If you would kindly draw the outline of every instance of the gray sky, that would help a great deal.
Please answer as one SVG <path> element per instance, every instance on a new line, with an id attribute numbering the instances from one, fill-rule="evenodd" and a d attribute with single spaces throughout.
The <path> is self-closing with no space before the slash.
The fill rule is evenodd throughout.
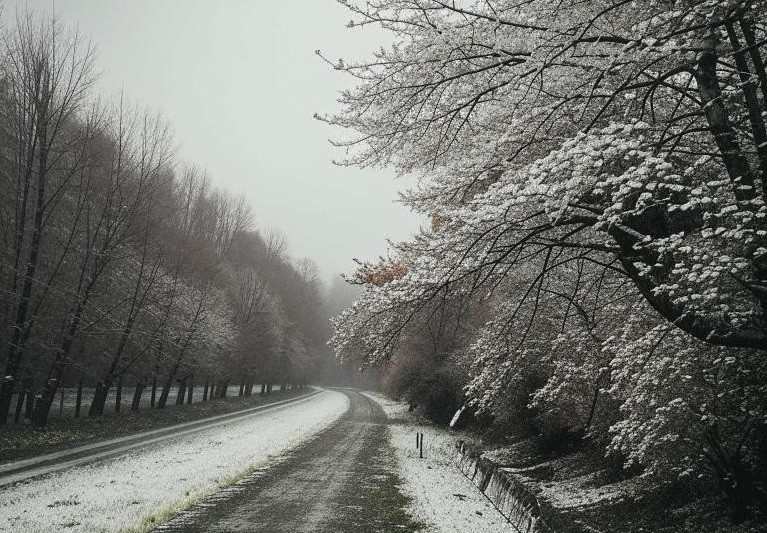
<path id="1" fill-rule="evenodd" d="M 244 193 L 252 203 L 258 228 L 278 227 L 287 234 L 292 255 L 315 259 L 325 277 L 353 269 L 352 257 L 373 258 L 385 251 L 385 239 L 402 240 L 418 229 L 420 219 L 395 202 L 396 192 L 408 183 L 394 180 L 391 173 L 334 167 L 330 160 L 341 155 L 326 142 L 333 134 L 328 126 L 311 118 L 314 112 L 335 111 L 337 91 L 347 86 L 350 80 L 326 66 L 313 52 L 318 48 L 331 58 L 365 58 L 387 38 L 376 29 L 346 29 L 349 14 L 333 0 L 58 0 L 54 5 L 61 20 L 90 36 L 99 49 L 100 91 L 106 95 L 117 94 L 122 86 L 128 98 L 159 110 L 174 127 L 182 160 L 207 168 L 215 183 L 237 193 Z M 36 12 L 53 10 L 53 0 L 5 0 L 4 19 L 27 6 Z"/>

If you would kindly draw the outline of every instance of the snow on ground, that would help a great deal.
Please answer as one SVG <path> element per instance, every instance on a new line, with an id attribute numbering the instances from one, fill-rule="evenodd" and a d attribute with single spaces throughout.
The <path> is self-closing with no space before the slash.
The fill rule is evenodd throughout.
<path id="1" fill-rule="evenodd" d="M 626 500 L 632 500 L 638 498 L 641 493 L 652 490 L 646 478 L 635 477 L 608 484 L 595 483 L 598 473 L 590 473 L 571 479 L 548 483 L 538 484 L 540 491 L 537 498 L 546 501 L 559 511 L 567 511 L 578 508 L 592 507 L 597 504 L 606 504 Z"/>
<path id="2" fill-rule="evenodd" d="M 390 420 L 391 443 L 396 450 L 404 491 L 412 500 L 410 511 L 416 519 L 428 524 L 432 533 L 497 533 L 514 531 L 512 526 L 492 505 L 470 480 L 466 478 L 454 464 L 456 435 L 446 429 L 442 429 L 421 421 L 409 411 L 407 404 L 391 401 L 378 394 L 365 392 L 367 396 L 374 400 L 383 408 Z M 420 459 L 416 444 L 416 432 L 423 433 L 424 458 Z"/>
<path id="3" fill-rule="evenodd" d="M 125 454 L 115 458 L 77 467 L 8 487 L 0 490 L 0 531 L 27 532 L 53 531 L 76 532 L 98 532 L 115 531 L 136 526 L 142 518 L 195 495 L 214 489 L 219 481 L 285 452 L 318 432 L 340 417 L 350 407 L 346 395 L 333 391 L 324 391 L 310 400 L 221 426 Z"/>

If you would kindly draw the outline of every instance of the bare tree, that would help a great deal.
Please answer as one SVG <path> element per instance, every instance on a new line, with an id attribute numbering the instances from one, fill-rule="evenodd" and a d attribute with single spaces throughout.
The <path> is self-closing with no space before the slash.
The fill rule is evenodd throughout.
<path id="1" fill-rule="evenodd" d="M 10 95 L 10 109 L 5 111 L 10 123 L 14 125 L 16 202 L 13 253 L 10 263 L 9 306 L 10 328 L 4 377 L 0 390 L 0 423 L 6 422 L 13 390 L 38 311 L 47 294 L 48 286 L 40 284 L 38 268 L 44 249 L 50 215 L 61 198 L 67 185 L 78 173 L 85 146 L 92 132 L 89 126 L 80 130 L 81 135 L 67 136 L 67 127 L 78 118 L 77 114 L 83 107 L 94 80 L 94 51 L 78 34 L 63 30 L 56 19 L 40 19 L 27 15 L 17 17 L 15 25 L 3 40 L 3 73 Z"/>

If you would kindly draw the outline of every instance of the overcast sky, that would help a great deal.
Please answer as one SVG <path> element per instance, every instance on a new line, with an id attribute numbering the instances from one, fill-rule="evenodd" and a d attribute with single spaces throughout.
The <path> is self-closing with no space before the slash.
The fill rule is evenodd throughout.
<path id="1" fill-rule="evenodd" d="M 216 184 L 246 195 L 253 205 L 258 228 L 280 227 L 287 235 L 292 256 L 315 259 L 325 278 L 353 269 L 351 258 L 373 258 L 385 251 L 385 239 L 402 240 L 417 230 L 420 220 L 394 201 L 397 191 L 408 184 L 387 173 L 335 167 L 330 162 L 341 155 L 326 142 L 333 134 L 328 126 L 311 118 L 314 112 L 335 111 L 337 92 L 351 82 L 324 64 L 313 52 L 318 48 L 329 57 L 362 58 L 384 43 L 386 36 L 373 29 L 346 29 L 349 14 L 333 0 L 128 0 L 5 0 L 4 19 L 12 18 L 17 10 L 51 11 L 54 5 L 59 18 L 92 38 L 98 49 L 101 93 L 111 95 L 123 88 L 128 97 L 160 111 L 174 127 L 180 159 L 206 168 Z"/>

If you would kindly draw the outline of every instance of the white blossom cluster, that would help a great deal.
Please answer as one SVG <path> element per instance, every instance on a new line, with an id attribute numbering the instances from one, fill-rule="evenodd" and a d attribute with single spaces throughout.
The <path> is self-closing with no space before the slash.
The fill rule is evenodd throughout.
<path id="1" fill-rule="evenodd" d="M 335 65 L 359 78 L 358 87 L 341 95 L 344 113 L 323 119 L 359 134 L 339 143 L 349 149 L 349 165 L 392 165 L 403 174 L 418 175 L 419 183 L 405 194 L 404 203 L 433 219 L 432 228 L 394 247 L 389 258 L 367 268 L 383 274 L 396 263 L 399 275 L 357 279 L 368 286 L 362 299 L 338 318 L 332 343 L 340 357 L 375 364 L 405 356 L 397 347 L 426 324 L 439 308 L 469 297 L 477 304 L 467 312 L 484 317 L 453 357 L 469 369 L 464 393 L 475 408 L 499 418 L 509 415 L 511 397 L 524 396 L 519 414 L 570 427 L 603 442 L 607 450 L 646 467 L 646 472 L 698 475 L 711 466 L 726 480 L 737 461 L 750 464 L 758 432 L 767 424 L 763 357 L 767 347 L 767 88 L 767 75 L 760 64 L 767 6 L 764 2 L 716 1 L 557 2 L 378 0 L 359 5 L 345 1 L 359 24 L 378 23 L 396 34 L 396 44 L 365 63 Z"/>

